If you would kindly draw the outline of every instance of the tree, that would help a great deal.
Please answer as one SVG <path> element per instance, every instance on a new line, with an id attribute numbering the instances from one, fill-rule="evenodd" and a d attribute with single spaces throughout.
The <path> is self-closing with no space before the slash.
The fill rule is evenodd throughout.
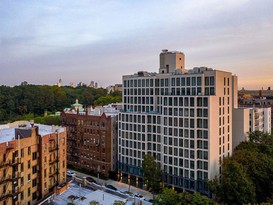
<path id="1" fill-rule="evenodd" d="M 158 191 L 160 187 L 161 177 L 161 173 L 160 164 L 157 162 L 156 161 L 154 157 L 148 154 L 143 156 L 145 157 L 144 158 L 142 162 L 142 170 L 144 178 L 147 182 L 147 186 L 151 188 L 152 188 L 153 192 Z"/>
<path id="2" fill-rule="evenodd" d="M 223 203 L 232 204 L 241 204 L 254 203 L 256 198 L 255 188 L 253 183 L 249 178 L 247 175 L 246 171 L 243 166 L 234 160 L 226 158 L 223 161 L 223 170 L 221 180 L 221 184 L 219 192 L 219 198 L 223 200 L 225 202 Z"/>
<path id="3" fill-rule="evenodd" d="M 273 200 L 273 135 L 271 134 L 256 131 L 249 134 L 249 141 L 240 143 L 235 149 L 231 158 L 224 159 L 221 180 L 219 184 L 217 179 L 207 182 L 211 193 L 216 194 L 217 198 L 223 202 L 229 204 L 236 203 L 253 203 L 272 202 Z"/>
<path id="4" fill-rule="evenodd" d="M 113 204 L 114 205 L 125 205 L 125 202 L 117 200 L 115 200 Z"/>
<path id="5" fill-rule="evenodd" d="M 212 200 L 205 196 L 203 196 L 199 193 L 189 194 L 191 193 L 184 192 L 180 194 L 180 197 L 181 205 L 189 205 L 187 204 L 196 205 L 206 205 L 215 204 Z"/>
<path id="6" fill-rule="evenodd" d="M 66 204 L 68 205 L 74 205 L 74 201 L 76 198 L 77 197 L 73 195 L 69 195 L 71 196 L 68 196 L 68 199 L 72 201 L 68 203 Z"/>
<path id="7" fill-rule="evenodd" d="M 122 100 L 120 96 L 114 96 L 116 97 L 109 95 L 105 96 L 102 96 L 97 99 L 94 103 L 96 105 L 107 105 L 112 103 L 121 102 Z"/>
<path id="8" fill-rule="evenodd" d="M 89 205 L 99 205 L 101 204 L 97 201 L 93 200 L 89 202 Z"/>
<path id="9" fill-rule="evenodd" d="M 109 96 L 106 104 L 113 102 L 121 102 L 121 95 L 115 93 L 115 95 L 107 95 L 106 89 L 101 88 L 97 89 L 86 87 L 73 88 L 69 87 L 60 87 L 44 85 L 31 85 L 24 81 L 21 85 L 12 87 L 4 86 L 0 86 L 0 113 L 1 111 L 0 120 L 2 122 L 10 122 L 21 118 L 23 115 L 32 114 L 36 117 L 43 115 L 45 110 L 49 112 L 53 112 L 60 111 L 74 103 L 77 98 L 85 106 L 94 105 L 94 101 L 98 100 L 101 97 Z"/>
<path id="10" fill-rule="evenodd" d="M 272 199 L 273 187 L 273 171 L 273 136 L 267 133 L 264 133 L 257 131 L 249 134 L 249 141 L 241 144 L 237 146 L 232 158 L 242 165 L 246 170 L 247 174 L 254 184 L 258 203 L 265 202 L 269 199 Z"/>
<path id="11" fill-rule="evenodd" d="M 180 201 L 179 196 L 173 189 L 165 188 L 164 188 L 160 194 L 155 198 L 154 204 L 159 205 L 176 205 L 180 204 Z"/>

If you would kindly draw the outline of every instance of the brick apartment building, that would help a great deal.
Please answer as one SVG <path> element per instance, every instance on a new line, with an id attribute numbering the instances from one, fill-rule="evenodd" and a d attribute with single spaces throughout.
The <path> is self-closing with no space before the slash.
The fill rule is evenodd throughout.
<path id="1" fill-rule="evenodd" d="M 53 126 L 31 124 L 23 121 L 13 123 L 4 125 L 0 125 L 0 204 L 7 205 L 22 204 L 27 205 L 34 204 L 51 194 L 61 184 L 66 183 L 66 133 L 65 128 L 60 128 Z"/>
<path id="2" fill-rule="evenodd" d="M 66 127 L 67 131 L 67 139 L 68 143 L 67 150 L 67 163 L 75 168 L 79 168 L 94 174 L 98 174 L 104 177 L 108 178 L 111 173 L 114 174 L 117 168 L 117 120 L 118 110 L 111 106 L 101 106 L 94 109 L 90 108 L 85 111 L 81 111 L 73 109 L 63 111 L 61 114 L 62 125 Z"/>

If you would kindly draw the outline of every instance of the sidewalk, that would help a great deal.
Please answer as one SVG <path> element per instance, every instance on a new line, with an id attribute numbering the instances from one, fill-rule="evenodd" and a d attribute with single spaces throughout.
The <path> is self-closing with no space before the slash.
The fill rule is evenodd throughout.
<path id="1" fill-rule="evenodd" d="M 91 177 L 97 181 L 97 183 L 101 184 L 102 185 L 111 185 L 115 187 L 120 191 L 122 192 L 129 191 L 129 185 L 124 183 L 115 181 L 110 179 L 109 180 L 105 180 L 89 175 L 79 172 L 73 170 L 76 174 L 76 176 L 81 177 Z M 130 192 L 133 193 L 138 193 L 145 197 L 146 200 L 153 199 L 153 195 L 149 192 L 145 190 L 135 187 L 131 185 L 130 186 Z"/>

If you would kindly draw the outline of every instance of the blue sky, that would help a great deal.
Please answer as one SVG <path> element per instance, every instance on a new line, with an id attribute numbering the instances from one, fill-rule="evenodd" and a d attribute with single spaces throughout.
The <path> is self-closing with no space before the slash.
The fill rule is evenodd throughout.
<path id="1" fill-rule="evenodd" d="M 14 0 L 0 0 L 0 84 L 9 85 L 17 85 L 24 81 L 34 84 L 54 84 L 61 77 L 64 84 L 81 81 L 88 84 L 93 80 L 98 82 L 100 86 L 106 87 L 111 84 L 120 83 L 122 75 L 132 74 L 140 70 L 158 72 L 159 60 L 158 56 L 162 49 L 176 50 L 184 52 L 186 56 L 186 67 L 207 66 L 216 69 L 229 71 L 237 75 L 239 79 L 239 88 L 244 87 L 249 89 L 273 86 L 273 0 L 231 0 L 227 1 L 213 0 L 161 0 L 139 1 L 127 0 L 92 0 L 42 0 L 38 1 Z"/>

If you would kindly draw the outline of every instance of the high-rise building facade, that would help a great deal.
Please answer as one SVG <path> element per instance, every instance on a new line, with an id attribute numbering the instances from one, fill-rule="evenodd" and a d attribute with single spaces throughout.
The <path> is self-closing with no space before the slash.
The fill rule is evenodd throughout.
<path id="1" fill-rule="evenodd" d="M 0 204 L 7 205 L 24 204 L 29 205 L 34 204 L 51 194 L 58 188 L 58 186 L 66 182 L 66 132 L 64 128 L 52 126 L 31 124 L 27 122 L 20 121 L 10 124 L 0 125 Z"/>
<path id="2" fill-rule="evenodd" d="M 145 154 L 151 154 L 161 164 L 161 168 L 163 172 L 163 180 L 166 184 L 175 188 L 201 192 L 208 195 L 206 181 L 212 179 L 221 174 L 221 160 L 225 157 L 232 155 L 232 111 L 233 107 L 237 107 L 237 77 L 228 72 L 216 70 L 204 67 L 194 68 L 190 70 L 186 70 L 184 66 L 185 59 L 183 53 L 175 51 L 171 52 L 164 49 L 160 55 L 160 64 L 159 73 L 150 73 L 142 71 L 132 75 L 123 76 L 123 110 L 119 115 L 119 173 L 122 181 L 140 187 L 145 188 L 141 169 L 142 159 Z"/>
<path id="3" fill-rule="evenodd" d="M 79 168 L 94 174 L 100 174 L 108 178 L 111 173 L 116 174 L 117 166 L 117 127 L 118 111 L 115 107 L 109 106 L 99 106 L 94 109 L 89 108 L 84 111 L 74 110 L 66 110 L 61 113 L 62 125 L 67 128 L 67 139 L 68 143 L 67 150 L 67 156 L 68 164 L 75 168 Z"/>

